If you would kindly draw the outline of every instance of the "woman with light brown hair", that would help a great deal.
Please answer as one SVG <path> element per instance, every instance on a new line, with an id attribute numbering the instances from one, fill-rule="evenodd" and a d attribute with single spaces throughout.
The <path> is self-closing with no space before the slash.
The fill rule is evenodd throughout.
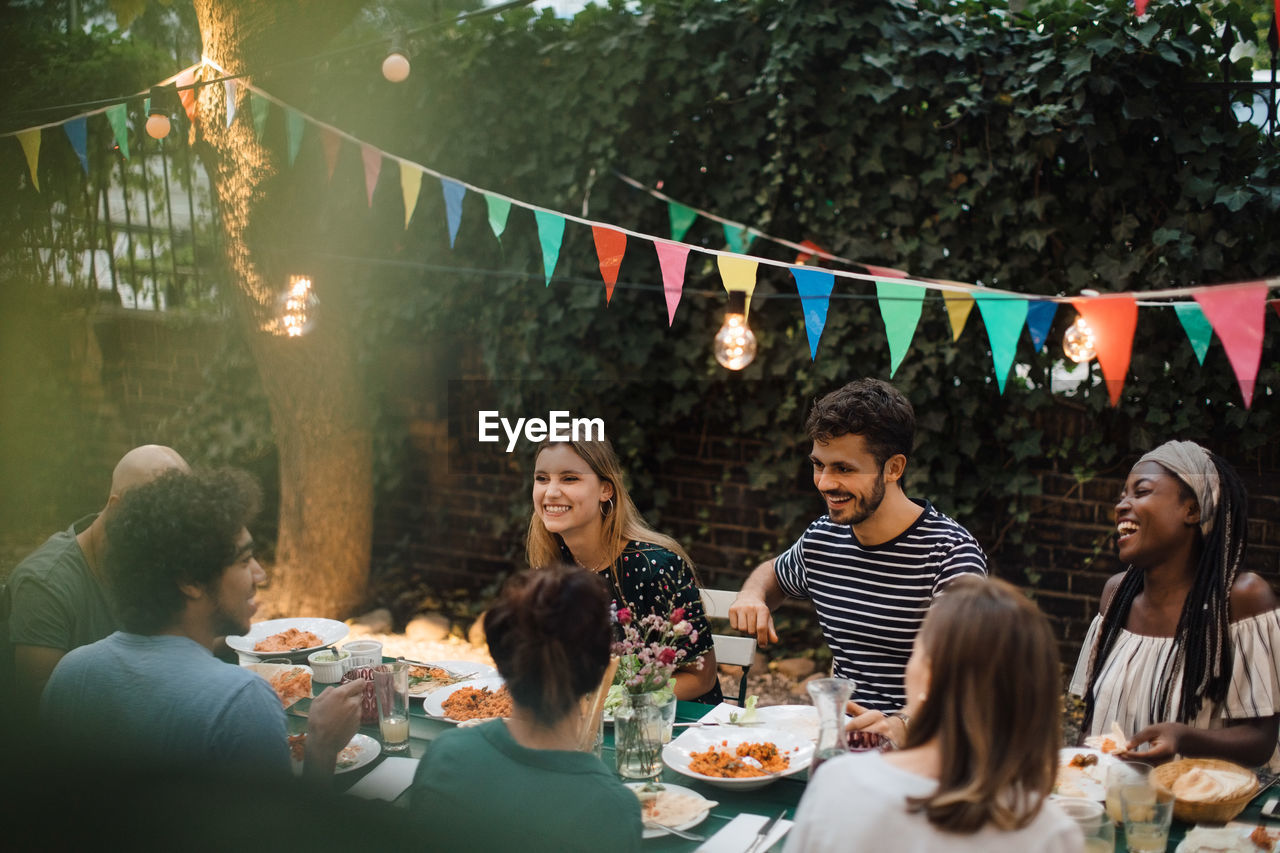
<path id="1" fill-rule="evenodd" d="M 929 609 L 906 668 L 908 731 L 899 751 L 841 756 L 823 763 L 806 789 L 786 851 L 937 850 L 995 853 L 1081 851 L 1084 839 L 1076 824 L 1047 799 L 1054 785 L 1061 734 L 1061 698 L 1057 644 L 1046 618 L 1024 595 L 1004 581 L 964 577 L 955 579 Z"/>
<path id="2" fill-rule="evenodd" d="M 533 507 L 526 544 L 527 563 L 535 570 L 563 563 L 576 564 L 604 578 L 617 609 L 627 608 L 636 619 L 654 612 L 666 618 L 679 608 L 693 629 L 683 646 L 687 663 L 676 669 L 675 697 L 715 704 L 721 700 L 712 638 L 689 557 L 675 540 L 650 528 L 631 500 L 617 455 L 606 438 L 594 441 L 544 442 L 537 451 L 532 492 Z"/>

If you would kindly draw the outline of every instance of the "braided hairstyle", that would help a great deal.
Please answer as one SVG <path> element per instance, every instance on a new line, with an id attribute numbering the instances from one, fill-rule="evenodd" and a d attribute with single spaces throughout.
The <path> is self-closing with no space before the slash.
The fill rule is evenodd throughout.
<path id="1" fill-rule="evenodd" d="M 1233 665 L 1233 650 L 1229 634 L 1230 594 L 1247 548 L 1247 493 L 1235 470 L 1220 456 L 1209 454 L 1219 476 L 1220 496 L 1211 530 L 1203 539 L 1193 585 L 1186 598 L 1175 633 L 1173 649 L 1152 698 L 1151 719 L 1190 723 L 1197 717 L 1205 699 L 1218 704 L 1226 698 Z M 1144 587 L 1143 571 L 1130 565 L 1102 617 L 1098 640 L 1089 661 L 1083 728 L 1087 732 L 1093 720 L 1095 687 L 1098 675 L 1127 619 L 1134 600 Z M 1177 709 L 1172 707 L 1172 698 L 1180 675 L 1182 689 Z M 1192 496 L 1189 487 L 1178 478 L 1185 497 Z"/>

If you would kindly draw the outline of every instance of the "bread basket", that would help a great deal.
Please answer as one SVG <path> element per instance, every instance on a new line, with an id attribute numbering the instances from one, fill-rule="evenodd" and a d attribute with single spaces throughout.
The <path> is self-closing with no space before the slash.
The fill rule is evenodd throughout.
<path id="1" fill-rule="evenodd" d="M 1228 761 L 1204 758 L 1177 759 L 1152 770 L 1151 779 L 1155 785 L 1171 790 L 1174 782 L 1185 773 L 1196 768 L 1230 772 L 1247 776 L 1254 781 L 1247 791 L 1233 796 L 1208 800 L 1192 800 L 1176 799 L 1174 807 L 1174 818 L 1184 822 L 1225 823 L 1241 813 L 1258 791 L 1259 785 L 1255 774 L 1248 768 Z"/>

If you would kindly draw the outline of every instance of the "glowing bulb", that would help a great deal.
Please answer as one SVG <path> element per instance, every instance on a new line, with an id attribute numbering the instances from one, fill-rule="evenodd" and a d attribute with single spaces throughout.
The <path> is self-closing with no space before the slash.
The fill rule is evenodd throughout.
<path id="1" fill-rule="evenodd" d="M 1075 321 L 1066 331 L 1063 338 L 1063 347 L 1065 355 L 1076 363 L 1088 362 L 1096 357 L 1096 341 L 1094 333 L 1082 316 L 1078 316 Z"/>
<path id="2" fill-rule="evenodd" d="M 319 302 L 312 288 L 312 281 L 308 276 L 290 276 L 289 286 L 280 297 L 276 316 L 265 324 L 264 329 L 278 335 L 288 337 L 299 337 L 310 331 L 314 325 Z"/>
<path id="3" fill-rule="evenodd" d="M 411 69 L 409 61 L 402 51 L 395 49 L 384 59 L 381 69 L 384 78 L 390 82 L 396 83 L 403 82 L 409 75 Z"/>
<path id="4" fill-rule="evenodd" d="M 157 140 L 165 138 L 171 130 L 171 122 L 169 117 L 161 113 L 154 113 L 148 117 L 145 126 L 146 131 L 149 136 Z"/>
<path id="5" fill-rule="evenodd" d="M 714 351 L 717 362 L 724 367 L 731 370 L 742 370 L 754 360 L 757 350 L 757 344 L 755 336 L 747 324 L 745 313 L 745 292 L 734 291 L 730 293 L 730 302 L 723 323 L 714 340 Z"/>

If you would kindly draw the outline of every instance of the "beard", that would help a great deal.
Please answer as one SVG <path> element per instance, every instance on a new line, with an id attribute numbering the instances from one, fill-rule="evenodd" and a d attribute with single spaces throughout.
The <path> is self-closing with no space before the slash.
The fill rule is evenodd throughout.
<path id="1" fill-rule="evenodd" d="M 249 616 L 242 617 L 232 613 L 219 603 L 212 615 L 212 621 L 215 631 L 214 636 L 223 636 L 230 635 L 237 636 L 246 635 L 251 627 Z"/>
<path id="2" fill-rule="evenodd" d="M 884 476 L 882 471 L 874 483 L 870 494 L 864 496 L 860 495 L 852 495 L 849 504 L 837 511 L 830 512 L 830 519 L 835 523 L 854 525 L 864 522 L 875 513 L 883 501 L 886 489 Z"/>

